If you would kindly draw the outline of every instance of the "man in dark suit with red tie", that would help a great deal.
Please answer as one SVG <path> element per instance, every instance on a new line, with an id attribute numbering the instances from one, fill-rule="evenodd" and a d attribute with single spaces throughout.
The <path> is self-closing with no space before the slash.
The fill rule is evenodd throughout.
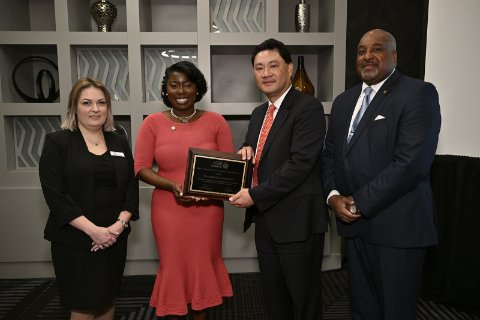
<path id="1" fill-rule="evenodd" d="M 403 75 L 396 68 L 397 61 L 396 42 L 392 34 L 377 28 L 366 33 L 359 41 L 356 64 L 357 72 L 363 82 L 339 95 L 333 103 L 323 155 L 323 181 L 329 204 L 337 216 L 337 228 L 340 235 L 346 237 L 352 319 L 375 320 L 416 320 L 416 306 L 420 290 L 423 261 L 427 248 L 438 242 L 433 196 L 430 185 L 430 169 L 436 150 L 441 121 L 439 102 L 436 89 L 432 84 Z"/>
<path id="2" fill-rule="evenodd" d="M 327 230 L 328 215 L 321 185 L 321 154 L 325 132 L 325 120 L 323 106 L 316 98 L 303 94 L 293 88 L 291 82 L 293 67 L 291 56 L 284 44 L 274 39 L 269 39 L 255 48 L 252 58 L 252 63 L 257 87 L 268 97 L 268 102 L 261 105 L 253 111 L 246 136 L 244 146 L 239 152 L 245 157 L 254 161 L 252 188 L 242 190 L 230 198 L 231 204 L 238 207 L 247 208 L 244 229 L 248 229 L 251 223 L 255 221 L 255 241 L 257 250 L 262 287 L 273 320 L 321 320 L 321 287 L 320 278 L 323 255 L 324 234 Z"/>

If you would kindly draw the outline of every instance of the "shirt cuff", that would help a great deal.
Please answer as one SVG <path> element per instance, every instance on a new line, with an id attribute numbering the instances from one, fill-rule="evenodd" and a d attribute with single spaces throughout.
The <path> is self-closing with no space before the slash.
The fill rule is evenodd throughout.
<path id="1" fill-rule="evenodd" d="M 339 191 L 335 190 L 332 190 L 328 195 L 327 199 L 326 201 L 328 206 L 328 201 L 332 196 L 336 195 L 340 195 Z"/>

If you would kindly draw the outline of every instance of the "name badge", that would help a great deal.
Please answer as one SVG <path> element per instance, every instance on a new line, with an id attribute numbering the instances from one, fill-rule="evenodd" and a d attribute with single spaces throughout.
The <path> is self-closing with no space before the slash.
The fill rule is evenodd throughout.
<path id="1" fill-rule="evenodd" d="M 124 157 L 125 157 L 124 153 L 122 152 L 110 151 L 111 156 Z"/>

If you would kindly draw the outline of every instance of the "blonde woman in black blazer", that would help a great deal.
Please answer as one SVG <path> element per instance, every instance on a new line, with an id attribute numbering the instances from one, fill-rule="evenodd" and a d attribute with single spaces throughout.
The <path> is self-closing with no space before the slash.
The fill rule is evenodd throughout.
<path id="1" fill-rule="evenodd" d="M 134 177 L 132 154 L 126 138 L 114 130 L 110 95 L 107 89 L 96 79 L 82 78 L 76 82 L 70 93 L 66 118 L 60 131 L 46 135 L 39 168 L 40 179 L 45 199 L 51 211 L 45 228 L 44 237 L 51 242 L 52 256 L 62 305 L 71 310 L 71 319 L 114 319 L 114 300 L 118 294 L 125 264 L 130 221 L 138 219 L 138 180 Z"/>

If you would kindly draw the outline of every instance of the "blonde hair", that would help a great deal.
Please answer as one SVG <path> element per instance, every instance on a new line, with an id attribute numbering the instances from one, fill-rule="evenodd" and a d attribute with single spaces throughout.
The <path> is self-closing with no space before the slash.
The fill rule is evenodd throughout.
<path id="1" fill-rule="evenodd" d="M 114 124 L 113 115 L 111 105 L 111 95 L 107 89 L 99 80 L 90 78 L 80 78 L 74 85 L 71 90 L 69 96 L 66 117 L 60 128 L 64 129 L 74 131 L 78 130 L 78 126 L 76 114 L 77 109 L 78 101 L 83 90 L 87 88 L 92 87 L 96 88 L 102 91 L 105 97 L 107 105 L 107 115 L 105 123 L 103 127 L 103 131 L 115 131 Z"/>

